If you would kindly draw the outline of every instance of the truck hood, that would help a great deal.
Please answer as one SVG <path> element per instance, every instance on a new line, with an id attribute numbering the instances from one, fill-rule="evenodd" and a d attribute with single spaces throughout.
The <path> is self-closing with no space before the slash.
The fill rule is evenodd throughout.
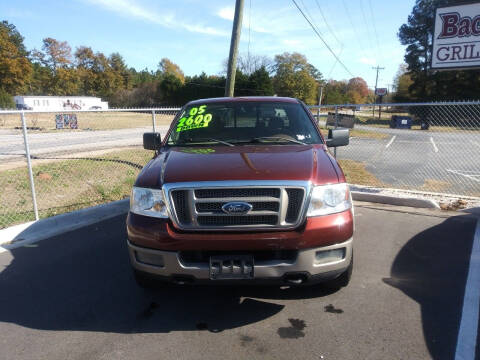
<path id="1" fill-rule="evenodd" d="M 298 145 L 266 146 L 245 145 L 232 147 L 218 146 L 209 148 L 203 147 L 186 147 L 172 148 L 162 153 L 147 164 L 138 177 L 135 186 L 160 188 L 163 183 L 206 181 L 239 180 L 297 180 L 310 181 L 315 184 L 337 183 L 344 174 L 337 174 L 338 167 L 334 166 L 335 161 L 322 145 Z"/>

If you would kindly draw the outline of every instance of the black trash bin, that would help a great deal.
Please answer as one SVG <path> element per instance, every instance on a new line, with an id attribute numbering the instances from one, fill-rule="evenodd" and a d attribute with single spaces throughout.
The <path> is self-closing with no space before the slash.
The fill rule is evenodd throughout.
<path id="1" fill-rule="evenodd" d="M 392 128 L 396 128 L 411 129 L 412 123 L 412 118 L 409 116 L 402 116 L 394 115 L 391 117 L 390 126 Z"/>

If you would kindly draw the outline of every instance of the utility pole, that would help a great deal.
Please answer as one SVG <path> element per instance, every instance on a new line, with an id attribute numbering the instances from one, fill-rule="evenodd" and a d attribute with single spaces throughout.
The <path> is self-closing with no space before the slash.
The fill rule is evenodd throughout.
<path id="1" fill-rule="evenodd" d="M 379 70 L 382 70 L 386 68 L 382 67 L 381 67 L 377 65 L 377 67 L 372 67 L 372 69 L 376 70 L 376 74 L 375 91 L 375 101 L 373 102 L 376 102 L 376 96 L 378 82 L 378 78 Z M 373 118 L 375 115 L 375 106 L 373 106 Z"/>
<path id="2" fill-rule="evenodd" d="M 236 0 L 235 11 L 231 39 L 230 50 L 228 64 L 227 76 L 225 90 L 225 97 L 233 97 L 234 93 L 235 78 L 236 72 L 237 59 L 238 49 L 238 45 L 240 38 L 242 22 L 243 14 L 243 10 L 244 0 Z"/>

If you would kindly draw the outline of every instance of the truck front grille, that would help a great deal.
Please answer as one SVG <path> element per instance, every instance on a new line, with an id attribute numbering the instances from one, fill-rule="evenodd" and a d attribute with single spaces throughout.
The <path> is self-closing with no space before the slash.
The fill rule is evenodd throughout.
<path id="1" fill-rule="evenodd" d="M 198 217 L 198 221 L 199 225 L 206 226 L 215 226 L 256 225 L 276 225 L 278 221 L 278 216 L 274 215 L 252 215 L 248 216 L 202 216 Z"/>
<path id="2" fill-rule="evenodd" d="M 222 182 L 218 182 L 218 186 L 203 187 L 202 183 L 185 185 L 180 184 L 164 184 L 169 202 L 172 219 L 177 226 L 183 230 L 243 230 L 292 228 L 299 225 L 301 221 L 308 189 L 308 183 L 286 185 L 264 186 L 247 185 L 243 186 L 228 187 Z M 231 213 L 225 213 L 221 207 L 230 202 L 244 202 L 251 205 L 252 209 L 245 214 Z"/>
<path id="3" fill-rule="evenodd" d="M 288 204 L 285 222 L 295 222 L 298 216 L 298 212 L 300 208 L 303 201 L 304 194 L 304 190 L 300 189 L 286 189 L 286 190 L 288 197 Z"/>
<path id="4" fill-rule="evenodd" d="M 198 198 L 219 198 L 252 197 L 274 197 L 278 198 L 280 195 L 280 190 L 273 188 L 245 188 L 225 189 L 222 188 L 218 189 L 201 189 L 195 190 L 195 196 Z"/>
<path id="5" fill-rule="evenodd" d="M 188 192 L 183 190 L 178 190 L 180 191 L 176 191 L 172 192 L 172 196 L 174 203 L 175 208 L 177 212 L 176 213 L 177 216 L 179 221 L 183 223 L 187 223 L 189 220 L 188 208 L 187 203 L 187 196 Z"/>

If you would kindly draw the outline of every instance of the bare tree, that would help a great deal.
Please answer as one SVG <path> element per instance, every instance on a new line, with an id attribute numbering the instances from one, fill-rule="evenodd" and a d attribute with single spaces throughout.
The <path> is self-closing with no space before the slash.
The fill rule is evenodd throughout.
<path id="1" fill-rule="evenodd" d="M 274 70 L 273 71 L 274 64 L 273 60 L 267 56 L 263 55 L 258 55 L 245 53 L 241 53 L 237 58 L 237 68 L 244 74 L 249 75 L 260 69 L 261 67 L 265 67 L 271 76 L 273 74 Z M 228 65 L 228 59 L 224 59 L 223 63 L 221 75 L 225 75 L 227 71 Z"/>

